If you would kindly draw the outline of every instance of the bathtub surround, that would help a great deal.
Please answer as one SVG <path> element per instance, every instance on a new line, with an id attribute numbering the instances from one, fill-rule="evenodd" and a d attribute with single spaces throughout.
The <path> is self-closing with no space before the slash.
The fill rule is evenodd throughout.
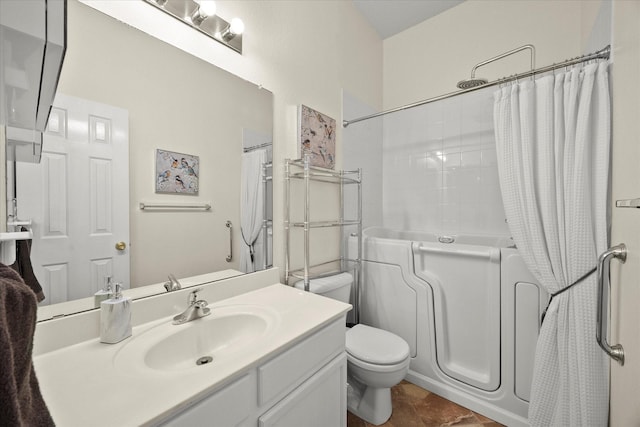
<path id="1" fill-rule="evenodd" d="M 534 354 L 541 311 L 547 297 L 526 267 L 510 239 L 489 236 L 457 235 L 453 243 L 442 243 L 436 233 L 397 231 L 372 226 L 364 231 L 362 309 L 362 323 L 389 330 L 406 340 L 410 347 L 411 365 L 406 379 L 428 390 L 509 426 L 528 426 L 527 414 Z"/>
<path id="2" fill-rule="evenodd" d="M 607 199 L 611 129 L 608 61 L 599 61 L 567 72 L 507 86 L 496 92 L 494 113 L 499 170 L 505 209 L 512 235 L 529 269 L 549 293 L 554 293 L 572 284 L 595 265 L 599 255 L 608 248 Z M 532 426 L 564 425 L 606 425 L 608 420 L 609 390 L 609 361 L 594 339 L 596 308 L 596 277 L 592 276 L 568 292 L 562 293 L 550 303 L 538 340 L 529 417 Z"/>
<path id="3" fill-rule="evenodd" d="M 383 118 L 383 226 L 396 230 L 435 231 L 447 234 L 466 233 L 508 236 L 499 185 L 491 111 L 492 99 L 491 90 L 484 89 L 465 95 L 391 114 Z"/>

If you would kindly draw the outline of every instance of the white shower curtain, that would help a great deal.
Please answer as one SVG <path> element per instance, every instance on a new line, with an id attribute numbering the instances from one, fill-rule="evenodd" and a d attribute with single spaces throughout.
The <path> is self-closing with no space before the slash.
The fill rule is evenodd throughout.
<path id="1" fill-rule="evenodd" d="M 263 165 L 267 160 L 267 154 L 266 150 L 262 149 L 242 154 L 242 161 L 241 184 L 241 232 L 243 240 L 241 244 L 242 248 L 240 255 L 240 269 L 244 272 L 252 272 L 256 270 L 256 265 L 259 264 L 254 250 L 254 246 L 261 234 L 263 222 L 264 192 L 264 186 L 262 180 Z"/>
<path id="2" fill-rule="evenodd" d="M 607 201 L 610 143 L 610 100 L 608 86 L 608 63 L 602 62 L 579 67 L 564 73 L 542 77 L 535 81 L 528 80 L 502 88 L 495 93 L 494 117 L 500 181 L 506 215 L 511 233 L 529 269 L 550 294 L 570 285 L 595 266 L 599 255 L 608 247 Z M 551 300 L 537 343 L 528 422 L 533 426 L 606 426 L 608 418 L 609 384 L 609 361 L 596 342 L 596 273 Z"/>

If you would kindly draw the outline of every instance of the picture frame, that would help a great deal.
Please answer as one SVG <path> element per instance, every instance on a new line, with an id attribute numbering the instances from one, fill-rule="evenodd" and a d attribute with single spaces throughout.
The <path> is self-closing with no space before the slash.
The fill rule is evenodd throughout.
<path id="1" fill-rule="evenodd" d="M 305 105 L 300 105 L 298 119 L 299 127 L 298 132 L 301 159 L 307 153 L 310 157 L 310 165 L 334 170 L 335 164 L 336 142 L 336 120 L 324 114 Z"/>
<path id="2" fill-rule="evenodd" d="M 199 190 L 199 156 L 181 153 L 160 149 L 156 149 L 155 160 L 155 193 L 178 194 L 188 194 L 197 195 Z"/>

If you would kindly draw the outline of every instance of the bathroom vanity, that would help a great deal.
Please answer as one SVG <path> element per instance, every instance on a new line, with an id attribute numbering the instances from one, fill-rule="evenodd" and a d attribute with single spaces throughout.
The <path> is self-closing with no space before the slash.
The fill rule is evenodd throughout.
<path id="1" fill-rule="evenodd" d="M 34 363 L 41 390 L 55 422 L 59 425 L 127 425 L 300 426 L 346 426 L 346 365 L 344 324 L 349 305 L 280 284 L 276 269 L 202 285 L 198 296 L 208 301 L 211 315 L 180 325 L 171 325 L 172 317 L 184 310 L 191 288 L 133 301 L 133 336 L 117 344 L 101 344 L 86 325 L 99 322 L 99 311 L 93 311 L 39 323 L 36 330 Z M 75 329 L 80 332 L 75 340 L 64 335 Z"/>

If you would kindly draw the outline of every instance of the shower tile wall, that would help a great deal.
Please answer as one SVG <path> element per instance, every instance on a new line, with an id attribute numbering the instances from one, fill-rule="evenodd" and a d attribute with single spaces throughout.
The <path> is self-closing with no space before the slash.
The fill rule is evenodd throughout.
<path id="1" fill-rule="evenodd" d="M 386 228 L 408 230 L 420 230 L 453 234 L 460 233 L 509 235 L 502 204 L 498 176 L 493 127 L 493 90 L 487 89 L 391 114 L 384 117 L 383 134 L 383 223 Z"/>
<path id="2" fill-rule="evenodd" d="M 363 228 L 382 225 L 382 196 L 383 177 L 381 173 L 382 167 L 382 118 L 371 119 L 343 129 L 343 138 L 345 142 L 342 148 L 343 159 L 342 164 L 342 170 L 355 170 L 362 167 L 362 190 Z M 359 117 L 375 113 L 375 109 L 362 102 L 347 92 L 343 92 L 343 117 L 348 118 Z M 354 218 L 357 211 L 357 195 L 354 188 L 346 188 L 351 192 L 345 195 L 345 218 Z M 346 230 L 348 234 L 355 230 Z"/>

